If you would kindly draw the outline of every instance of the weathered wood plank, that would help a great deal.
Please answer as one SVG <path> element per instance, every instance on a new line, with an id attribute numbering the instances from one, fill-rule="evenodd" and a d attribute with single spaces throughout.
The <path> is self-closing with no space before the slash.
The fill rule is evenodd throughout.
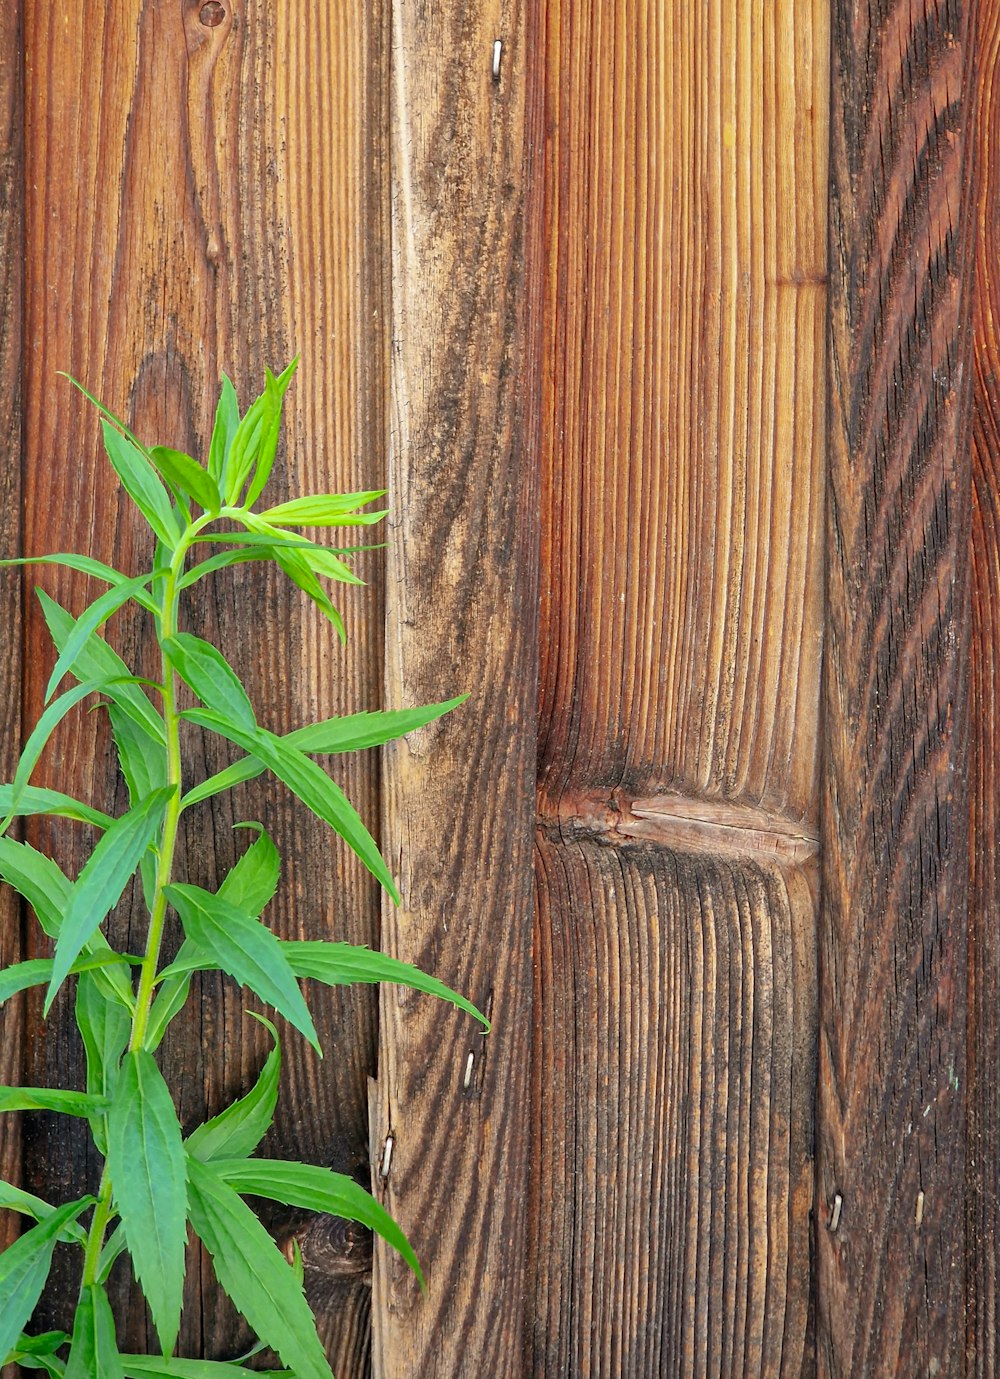
<path id="1" fill-rule="evenodd" d="M 531 1374 L 643 1379 L 649 1376 L 801 1376 L 809 1292 L 809 1229 L 815 1017 L 815 864 L 804 871 L 772 863 L 676 853 L 655 845 L 541 837 L 539 842 L 536 953 L 537 1004 L 533 1083 L 539 1149 L 530 1215 L 541 1222 L 532 1259 L 535 1306 Z"/>
<path id="2" fill-rule="evenodd" d="M 996 1075 L 1000 1060 L 1000 872 L 996 842 L 1000 832 L 1000 781 L 996 751 L 1000 738 L 1000 573 L 1000 275 L 1000 167 L 995 156 L 1000 133 L 1000 92 L 997 88 L 1000 53 L 1000 6 L 989 0 L 977 6 L 976 60 L 978 200 L 974 317 L 970 666 L 969 682 L 970 762 L 969 787 L 970 823 L 968 1108 L 967 1348 L 970 1377 L 989 1379 L 1000 1367 L 1000 1293 L 997 1275 L 1000 1252 L 1000 1086 Z"/>
<path id="3" fill-rule="evenodd" d="M 546 117 L 540 778 L 541 850 L 537 931 L 531 1371 L 536 1377 L 800 1374 L 807 1328 L 809 1211 L 808 1121 L 815 1029 L 814 868 L 822 598 L 828 11 L 826 3 L 649 5 L 637 0 L 545 0 Z"/>
<path id="4" fill-rule="evenodd" d="M 390 460 L 391 540 L 388 562 L 386 683 L 389 703 L 416 703 L 465 689 L 472 697 L 453 717 L 386 753 L 384 780 L 384 838 L 403 896 L 399 910 L 384 909 L 383 947 L 438 974 L 492 1013 L 496 1028 L 485 1044 L 464 1016 L 388 988 L 383 994 L 378 1086 L 372 1093 L 373 1144 L 394 1137 L 389 1176 L 375 1180 L 427 1267 L 429 1295 L 425 1301 L 403 1265 L 376 1246 L 373 1303 L 373 1371 L 399 1379 L 449 1379 L 458 1373 L 521 1379 L 531 1012 L 531 896 L 537 644 L 537 460 L 530 436 L 538 408 L 528 336 L 535 309 L 529 287 L 532 222 L 525 203 L 534 113 L 530 83 L 538 45 L 529 5 L 513 0 L 479 7 L 452 0 L 417 6 L 398 0 L 392 6 L 393 53 L 391 131 L 393 272 Z M 492 77 L 493 45 L 502 41 L 499 81 Z"/>
<path id="5" fill-rule="evenodd" d="M 79 547 L 131 568 L 150 555 L 98 454 L 96 421 L 54 370 L 68 368 L 151 438 L 203 449 L 220 368 L 232 372 L 244 399 L 261 382 L 264 363 L 279 364 L 301 349 L 304 360 L 290 396 L 287 445 L 278 462 L 276 492 L 380 486 L 384 411 L 378 141 L 370 139 L 384 104 L 379 16 L 362 3 L 313 5 L 307 25 L 292 2 L 174 6 L 136 0 L 83 4 L 70 25 L 50 4 L 27 0 L 25 12 L 29 178 L 27 261 L 27 540 L 35 551 Z M 379 591 L 344 600 L 351 639 L 346 654 L 295 591 L 247 566 L 190 604 L 190 626 L 223 640 L 265 723 L 282 730 L 310 718 L 378 702 L 382 671 Z M 264 802 L 257 786 L 192 816 L 184 843 L 189 878 L 207 883 L 234 857 L 233 821 L 262 818 L 285 854 L 285 885 L 270 917 L 281 933 L 377 940 L 375 889 L 284 796 Z M 374 1063 L 374 1001 L 372 995 L 316 991 L 311 994 L 324 1041 L 338 1053 L 320 1066 L 292 1034 L 285 1040 L 285 1089 L 269 1151 L 354 1168 L 367 1162 L 367 1077 Z M 206 979 L 201 1002 L 164 1051 L 188 1124 L 217 1109 L 254 1077 L 264 1052 L 260 1030 L 242 1014 L 247 998 L 227 983 Z M 49 776 L 116 805 L 104 724 L 96 713 L 73 720 L 49 759 Z M 184 1351 L 231 1354 L 244 1340 L 201 1260 L 191 1272 L 182 1340 Z M 35 1120 L 27 1143 L 33 1185 L 67 1189 L 96 1168 L 83 1162 L 83 1140 L 44 1120 Z M 70 1082 L 81 1075 L 79 1050 L 65 1002 L 49 1034 L 32 1042 L 31 1076 Z M 339 1334 L 353 1338 L 338 1373 L 346 1379 L 368 1372 L 366 1285 L 358 1281 L 340 1303 Z M 352 759 L 334 772 L 368 819 L 379 814 L 376 764 Z M 33 612 L 27 634 L 37 653 L 28 683 L 28 718 L 36 716 L 47 664 L 39 618 Z M 137 622 L 122 621 L 110 633 L 128 659 L 148 666 L 149 637 Z M 149 1342 L 144 1308 L 132 1305 L 120 1333 L 123 1346 Z M 60 847 L 70 868 L 81 860 L 74 834 L 38 828 L 35 841 Z M 42 582 L 77 606 L 86 592 L 80 581 L 51 575 Z M 72 1279 L 63 1272 L 45 1319 L 64 1316 Z M 115 924 L 121 938 L 139 919 L 126 905 Z M 123 1272 L 114 1291 L 122 1306 L 129 1284 Z"/>
<path id="6" fill-rule="evenodd" d="M 541 709 L 542 811 L 554 815 L 576 791 L 621 783 L 630 794 L 648 795 L 666 786 L 696 797 L 722 797 L 816 820 L 816 732 L 821 631 L 828 6 L 778 1 L 659 6 L 636 0 L 547 0 L 546 252 Z"/>
<path id="7" fill-rule="evenodd" d="M 964 1225 L 967 808 L 964 793 L 964 681 L 970 480 L 965 426 L 970 360 L 971 184 L 966 138 L 972 103 L 968 5 L 842 2 L 835 5 L 830 236 L 830 416 L 827 647 L 824 680 L 825 766 L 823 788 L 824 909 L 820 943 L 821 1038 L 818 1116 L 817 1271 L 819 1372 L 833 1377 L 965 1373 Z"/>
<path id="8" fill-rule="evenodd" d="M 20 2 L 16 0 L 0 11 L 0 554 L 15 555 L 21 550 L 21 419 L 23 240 L 23 127 Z M 9 780 L 21 739 L 21 581 L 9 572 L 0 583 L 0 663 L 4 668 L 0 687 L 0 773 Z M 0 1013 L 0 1083 L 19 1082 L 23 1056 L 23 1001 L 10 1002 Z M 24 919 L 16 895 L 0 894 L 0 967 L 20 960 Z M 21 1181 L 21 1139 L 19 1117 L 0 1117 L 0 1177 L 8 1181 Z M 5 1212 L 0 1220 L 0 1248 L 5 1248 L 20 1231 L 20 1220 Z"/>

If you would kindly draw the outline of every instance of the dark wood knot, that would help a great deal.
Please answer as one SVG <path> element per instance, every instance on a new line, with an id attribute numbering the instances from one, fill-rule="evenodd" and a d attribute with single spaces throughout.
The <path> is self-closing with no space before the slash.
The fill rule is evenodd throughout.
<path id="1" fill-rule="evenodd" d="M 293 1257 L 292 1239 L 297 1240 L 305 1269 L 321 1274 L 328 1278 L 366 1276 L 370 1282 L 373 1254 L 373 1239 L 371 1230 L 359 1223 L 325 1214 L 318 1214 L 293 1231 L 283 1243 L 282 1249 L 290 1261 Z"/>

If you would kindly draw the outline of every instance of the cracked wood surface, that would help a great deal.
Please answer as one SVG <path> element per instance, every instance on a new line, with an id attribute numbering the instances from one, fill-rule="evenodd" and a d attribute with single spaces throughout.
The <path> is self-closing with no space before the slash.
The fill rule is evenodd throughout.
<path id="1" fill-rule="evenodd" d="M 24 0 L 27 183 L 25 277 L 25 545 L 29 552 L 80 549 L 131 571 L 152 554 L 99 451 L 97 417 L 55 370 L 69 370 L 150 440 L 204 453 L 221 369 L 232 374 L 245 405 L 262 384 L 264 365 L 281 366 L 298 350 L 304 356 L 289 397 L 287 435 L 275 472 L 275 493 L 379 488 L 383 479 L 382 198 L 378 152 L 384 120 L 383 35 L 365 3 L 312 5 L 308 25 L 294 3 L 224 3 L 221 24 L 202 24 L 199 4 L 85 0 L 71 20 L 45 0 Z M 347 650 L 299 593 L 253 564 L 223 575 L 188 603 L 187 626 L 224 644 L 265 725 L 282 732 L 311 719 L 380 702 L 381 639 L 377 560 L 360 571 L 376 577 L 376 589 L 342 599 L 350 635 Z M 283 884 L 268 919 L 280 934 L 378 942 L 378 902 L 372 882 L 287 795 L 257 784 L 193 812 L 181 845 L 187 879 L 211 886 L 235 855 L 234 821 L 262 819 L 284 854 Z M 265 1152 L 356 1170 L 367 1163 L 366 1080 L 374 1065 L 375 995 L 316 987 L 310 995 L 322 1039 L 337 1055 L 320 1064 L 292 1031 L 285 1031 L 282 1097 Z M 249 995 L 211 974 L 164 1047 L 164 1066 L 188 1128 L 251 1085 L 265 1054 L 266 1036 L 243 1012 Z M 126 806 L 112 773 L 103 716 L 84 713 L 66 724 L 47 759 L 45 779 L 117 811 Z M 97 1172 L 78 1122 L 41 1116 L 25 1118 L 26 1185 L 58 1199 L 81 1190 Z M 369 1372 L 369 1291 L 360 1279 L 329 1288 L 314 1269 L 308 1280 L 340 1379 L 359 1379 Z M 229 1357 L 246 1348 L 246 1332 L 212 1281 L 206 1257 L 195 1254 L 187 1280 L 181 1353 Z M 31 1002 L 27 1081 L 82 1086 L 82 1056 L 65 997 L 42 1035 L 37 1002 Z M 122 1347 L 141 1351 L 154 1340 L 124 1265 L 112 1277 Z M 333 772 L 370 823 L 378 822 L 377 767 L 370 759 L 347 758 Z M 25 722 L 36 719 L 52 657 L 35 607 L 26 620 L 30 656 Z M 82 862 L 86 830 L 35 824 L 33 842 L 54 849 L 70 872 Z M 128 660 L 150 671 L 150 640 L 139 619 L 118 618 L 108 634 Z M 74 1281 L 62 1251 L 38 1324 L 64 1322 Z M 38 582 L 77 610 L 94 591 L 78 576 L 43 570 Z M 138 918 L 126 900 L 113 922 L 114 938 L 136 948 Z M 219 752 L 192 739 L 192 773 L 217 767 Z"/>
<path id="2" fill-rule="evenodd" d="M 810 1132 L 814 1061 L 818 711 L 821 640 L 829 5 L 785 1 L 652 5 L 636 0 L 545 0 L 546 106 L 540 763 L 537 880 L 530 1375 L 644 1379 L 648 1376 L 801 1376 L 809 1302 Z"/>
<path id="3" fill-rule="evenodd" d="M 965 142 L 972 107 L 970 5 L 839 1 L 834 8 L 830 230 L 830 397 L 827 650 L 824 678 L 823 913 L 820 941 L 820 1064 L 817 1139 L 817 1270 L 819 1370 L 831 1378 L 965 1374 L 965 1058 L 967 814 L 964 747 L 969 495 L 970 479 L 966 416 L 971 367 L 972 169 Z"/>

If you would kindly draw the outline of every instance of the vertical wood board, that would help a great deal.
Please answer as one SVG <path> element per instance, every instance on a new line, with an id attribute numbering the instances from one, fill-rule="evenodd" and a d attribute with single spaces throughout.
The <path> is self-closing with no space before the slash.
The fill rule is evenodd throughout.
<path id="1" fill-rule="evenodd" d="M 28 194 L 26 268 L 26 544 L 35 552 L 77 548 L 136 571 L 152 553 L 99 450 L 96 417 L 55 370 L 69 369 L 148 438 L 204 454 L 221 370 L 232 372 L 245 405 L 262 383 L 265 363 L 280 367 L 298 350 L 304 358 L 287 403 L 287 437 L 274 475 L 275 500 L 294 492 L 378 487 L 382 478 L 383 358 L 381 347 L 380 175 L 371 127 L 381 119 L 380 33 L 362 5 L 313 6 L 308 26 L 292 4 L 87 3 L 71 25 L 50 5 L 28 0 L 25 10 Z M 343 598 L 350 639 L 347 652 L 297 591 L 247 565 L 189 601 L 189 629 L 222 641 L 266 725 L 280 732 L 338 711 L 378 705 L 382 669 L 379 589 Z M 377 904 L 373 883 L 282 790 L 256 784 L 192 813 L 182 846 L 186 879 L 212 885 L 238 850 L 233 822 L 261 818 L 284 853 L 284 886 L 268 918 L 281 935 L 376 940 Z M 374 1061 L 374 997 L 317 988 L 310 994 L 321 1033 L 332 1054 L 321 1067 L 291 1031 L 285 1039 L 283 1099 L 268 1151 L 356 1169 L 367 1161 L 366 1082 Z M 254 1079 L 264 1054 L 264 1034 L 243 1014 L 247 994 L 210 975 L 190 1013 L 164 1046 L 164 1065 L 186 1127 L 219 1110 Z M 125 797 L 113 780 L 103 716 L 91 713 L 68 722 L 48 757 L 44 777 L 120 811 Z M 204 1256 L 192 1258 L 181 1345 L 186 1353 L 236 1354 L 247 1336 L 214 1285 Z M 31 1187 L 58 1195 L 83 1187 L 84 1138 L 49 1119 L 33 1117 L 27 1143 Z M 82 1059 L 67 1001 L 32 1044 L 30 1080 L 80 1084 Z M 320 1324 L 349 1339 L 348 1354 L 331 1333 L 342 1379 L 368 1372 L 367 1293 L 358 1280 Z M 346 758 L 333 771 L 370 823 L 379 815 L 376 763 Z M 123 1270 L 114 1278 L 123 1346 L 142 1348 L 150 1341 L 145 1313 Z M 28 721 L 34 721 L 51 658 L 37 611 L 29 616 Z M 137 619 L 119 618 L 108 634 L 130 663 L 150 671 L 150 637 Z M 39 825 L 32 836 L 73 871 L 85 856 L 82 832 Z M 41 583 L 76 610 L 93 591 L 78 577 L 46 572 Z M 117 940 L 139 944 L 139 915 L 126 900 L 113 924 Z M 43 1320 L 65 1319 L 71 1274 L 61 1270 Z M 301 1220 L 275 1218 L 278 1232 L 300 1229 L 306 1261 L 325 1258 Z M 219 749 L 192 741 L 193 773 L 221 764 Z"/>
<path id="2" fill-rule="evenodd" d="M 819 1373 L 861 1379 L 868 1375 L 964 1374 L 964 1117 L 967 832 L 964 675 L 969 478 L 966 426 L 970 358 L 971 168 L 965 145 L 971 112 L 969 7 L 951 3 L 869 5 L 842 0 L 834 8 L 830 262 L 830 437 L 827 542 L 827 652 L 824 678 L 823 909 L 820 945 L 820 1067 L 818 1117 L 817 1257 Z"/>

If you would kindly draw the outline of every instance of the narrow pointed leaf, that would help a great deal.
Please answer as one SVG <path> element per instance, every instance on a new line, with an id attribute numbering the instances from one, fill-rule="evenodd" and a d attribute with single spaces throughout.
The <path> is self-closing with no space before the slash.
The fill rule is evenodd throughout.
<path id="1" fill-rule="evenodd" d="M 19 1335 L 35 1308 L 47 1278 L 55 1245 L 67 1225 L 78 1217 L 93 1200 L 90 1196 L 60 1207 L 44 1220 L 21 1236 L 0 1255 L 0 1356 L 6 1356 L 13 1348 Z"/>
<path id="2" fill-rule="evenodd" d="M 102 1285 L 106 1283 L 116 1259 L 127 1249 L 124 1227 L 120 1221 L 117 1226 L 105 1243 L 101 1250 L 98 1261 L 97 1282 Z"/>
<path id="3" fill-rule="evenodd" d="M 251 508 L 266 486 L 274 464 L 280 430 L 284 396 L 298 363 L 297 356 L 276 379 L 270 370 L 266 370 L 267 392 L 271 402 L 270 412 L 258 450 L 255 471 L 248 487 L 245 503 Z"/>
<path id="4" fill-rule="evenodd" d="M 243 1097 L 234 1102 L 218 1115 L 196 1128 L 186 1139 L 185 1146 L 189 1154 L 203 1161 L 221 1157 L 233 1159 L 246 1157 L 254 1151 L 270 1127 L 277 1102 L 281 1055 L 278 1035 L 273 1025 L 263 1017 L 256 1016 L 267 1028 L 275 1041 L 253 1088 Z"/>
<path id="5" fill-rule="evenodd" d="M 331 718 L 296 730 L 280 739 L 285 743 L 305 753 L 330 754 L 353 752 L 383 745 L 433 721 L 464 702 L 469 696 L 463 695 L 443 703 L 410 709 L 369 712 Z M 209 778 L 188 792 L 183 798 L 182 807 L 186 808 L 236 785 L 255 778 L 267 768 L 255 757 L 247 757 Z"/>
<path id="6" fill-rule="evenodd" d="M 77 1091 L 45 1088 L 28 1088 L 0 1086 L 0 1113 L 31 1110 L 48 1111 L 87 1118 L 104 1114 L 110 1105 L 107 1099 L 88 1095 Z"/>
<path id="7" fill-rule="evenodd" d="M 0 1179 L 0 1209 L 12 1210 L 40 1221 L 48 1220 L 58 1209 L 38 1197 Z M 60 1239 L 83 1245 L 86 1243 L 86 1233 L 74 1220 L 65 1226 Z"/>
<path id="8" fill-rule="evenodd" d="M 315 979 L 328 985 L 347 985 L 357 983 L 387 983 L 400 985 L 435 996 L 454 1005 L 473 1016 L 489 1031 L 490 1023 L 471 1001 L 421 969 L 390 956 L 364 947 L 337 942 L 282 940 L 282 949 L 292 969 L 298 977 Z"/>
<path id="9" fill-rule="evenodd" d="M 236 1364 L 216 1361 L 174 1358 L 161 1360 L 145 1356 L 124 1355 L 122 1359 L 127 1379 L 225 1379 L 229 1376 L 244 1374 L 250 1375 L 255 1379 L 297 1379 L 293 1370 L 248 1370 Z"/>
<path id="10" fill-rule="evenodd" d="M 267 549 L 254 548 L 245 550 L 235 549 L 225 551 L 201 562 L 185 572 L 178 582 L 177 588 L 182 591 L 212 573 L 230 566 L 251 561 L 260 561 L 270 558 Z"/>
<path id="11" fill-rule="evenodd" d="M 180 1012 L 187 1000 L 190 988 L 190 975 L 186 973 L 166 979 L 160 987 L 151 1007 L 148 1021 L 145 1044 L 152 1051 L 159 1047 L 170 1021 Z"/>
<path id="12" fill-rule="evenodd" d="M 165 744 L 166 736 L 163 720 L 144 693 L 124 662 L 102 638 L 92 635 L 69 668 L 79 680 L 103 681 L 105 694 L 111 699 L 154 741 Z M 58 650 L 62 651 L 77 621 L 60 605 L 41 590 L 36 590 L 50 632 Z"/>
<path id="13" fill-rule="evenodd" d="M 15 803 L 12 785 L 1 785 L 0 790 L 0 816 L 5 815 L 11 808 L 14 816 L 54 815 L 90 824 L 103 829 L 110 825 L 112 818 L 105 813 L 58 791 L 38 787 L 26 786 Z"/>
<path id="14" fill-rule="evenodd" d="M 176 543 L 179 533 L 168 495 L 147 455 L 143 450 L 105 421 L 102 426 L 106 453 L 123 486 L 144 517 L 155 534 L 170 549 Z"/>
<path id="15" fill-rule="evenodd" d="M 292 526 L 347 526 L 374 525 L 386 515 L 385 511 L 369 513 L 360 513 L 355 510 L 384 496 L 384 490 L 346 494 L 320 494 L 301 497 L 263 511 L 259 516 L 270 525 L 275 527 Z"/>
<path id="16" fill-rule="evenodd" d="M 114 586 L 119 586 L 129 581 L 129 576 L 102 562 L 87 556 L 74 553 L 55 553 L 43 556 L 15 558 L 0 560 L 0 567 L 19 566 L 49 565 L 68 568 L 92 576 Z M 138 603 L 148 611 L 156 613 L 158 607 L 150 595 L 141 588 L 132 595 Z"/>
<path id="17" fill-rule="evenodd" d="M 75 1017 L 85 1048 L 87 1072 L 87 1093 L 102 1098 L 111 1098 L 117 1081 L 119 1063 L 128 1043 L 131 1031 L 131 1016 L 120 1003 L 106 1001 L 92 973 L 84 973 L 76 986 Z M 104 1117 L 94 1117 L 90 1123 L 92 1137 L 100 1153 L 106 1156 L 106 1138 Z"/>
<path id="18" fill-rule="evenodd" d="M 208 471 L 217 486 L 221 489 L 227 456 L 240 421 L 238 400 L 233 384 L 227 376 L 223 374 L 219 402 L 217 406 L 208 460 Z"/>
<path id="19" fill-rule="evenodd" d="M 259 835 L 226 876 L 218 892 L 219 897 L 255 918 L 260 916 L 276 892 L 280 875 L 280 858 L 274 843 L 260 824 L 245 824 L 241 827 L 255 827 Z"/>
<path id="20" fill-rule="evenodd" d="M 418 1261 L 403 1231 L 375 1198 L 352 1179 L 324 1167 L 268 1159 L 255 1160 L 234 1158 L 213 1160 L 212 1170 L 238 1193 L 264 1197 L 285 1204 L 360 1222 L 377 1233 L 398 1252 L 411 1268 L 423 1288 L 424 1282 Z"/>
<path id="21" fill-rule="evenodd" d="M 199 725 L 213 730 L 253 755 L 287 785 L 306 806 L 331 826 L 347 843 L 398 904 L 398 892 L 374 841 L 355 810 L 341 790 L 319 766 L 287 741 L 259 728 L 252 732 L 242 729 L 209 711 L 189 710 L 184 716 Z"/>
<path id="22" fill-rule="evenodd" d="M 187 1206 L 185 1158 L 180 1128 L 170 1093 L 150 1052 L 140 1048 L 125 1054 L 108 1118 L 108 1166 L 115 1189 L 115 1198 L 139 1282 L 148 1301 L 164 1354 L 172 1353 L 178 1332 L 183 1290 Z"/>
<path id="23" fill-rule="evenodd" d="M 194 458 L 187 454 L 167 447 L 155 446 L 148 451 L 156 468 L 169 485 L 194 499 L 206 512 L 217 513 L 221 505 L 221 497 L 217 484 L 211 475 L 202 468 Z"/>
<path id="24" fill-rule="evenodd" d="M 297 982 L 282 952 L 279 940 L 269 929 L 219 896 L 192 885 L 176 884 L 165 888 L 168 898 L 181 918 L 186 934 L 197 946 L 215 959 L 215 964 L 241 984 L 248 987 L 287 1018 L 319 1052 L 319 1044 L 314 1025 Z"/>
<path id="25" fill-rule="evenodd" d="M 184 681 L 208 708 L 249 729 L 256 728 L 256 719 L 249 697 L 239 679 L 220 651 L 210 643 L 190 634 L 176 632 L 174 636 L 164 639 L 163 646 L 172 664 Z"/>
<path id="26" fill-rule="evenodd" d="M 0 970 L 0 1005 L 22 991 L 50 982 L 54 964 L 51 959 L 31 959 Z M 87 973 L 115 965 L 123 968 L 127 965 L 125 960 L 108 948 L 106 953 L 84 953 L 73 965 L 71 973 Z M 101 991 L 106 991 L 106 987 L 101 987 L 95 974 L 95 983 Z"/>
<path id="27" fill-rule="evenodd" d="M 91 1284 L 82 1288 L 77 1304 L 70 1353 L 65 1372 L 66 1379 L 123 1379 L 123 1370 L 117 1346 L 114 1321 L 109 1301 L 103 1289 Z"/>
<path id="28" fill-rule="evenodd" d="M 277 547 L 274 550 L 274 559 L 284 572 L 300 590 L 306 594 L 321 610 L 335 628 L 341 641 L 346 642 L 346 634 L 342 618 L 303 555 L 299 551 Z"/>
<path id="29" fill-rule="evenodd" d="M 145 588 L 153 578 L 151 573 L 116 585 L 94 600 L 78 619 L 59 654 L 45 690 L 45 702 L 49 701 L 62 676 L 73 666 L 86 643 L 110 617 L 141 589 Z"/>
<path id="30" fill-rule="evenodd" d="M 311 546 L 297 552 L 313 572 L 324 577 L 338 582 L 361 586 L 365 583 L 350 567 L 346 562 L 327 549 L 319 546 Z"/>
<path id="31" fill-rule="evenodd" d="M 171 786 L 156 791 L 137 807 L 117 820 L 102 836 L 73 886 L 64 912 L 55 950 L 53 974 L 44 1006 L 46 1015 L 58 990 L 80 952 L 117 902 L 159 827 L 168 800 L 177 787 Z"/>
<path id="32" fill-rule="evenodd" d="M 258 1336 L 273 1348 L 299 1379 L 332 1379 L 331 1371 L 315 1329 L 315 1323 L 301 1287 L 288 1264 L 260 1222 L 240 1198 L 210 1167 L 189 1156 L 188 1165 L 191 1224 L 211 1255 L 219 1282 Z"/>
<path id="33" fill-rule="evenodd" d="M 104 418 L 125 435 L 138 450 L 145 454 L 145 449 L 133 432 L 124 421 L 113 412 L 73 376 L 65 371 L 59 370 L 57 374 L 68 379 L 74 387 L 86 397 Z"/>

